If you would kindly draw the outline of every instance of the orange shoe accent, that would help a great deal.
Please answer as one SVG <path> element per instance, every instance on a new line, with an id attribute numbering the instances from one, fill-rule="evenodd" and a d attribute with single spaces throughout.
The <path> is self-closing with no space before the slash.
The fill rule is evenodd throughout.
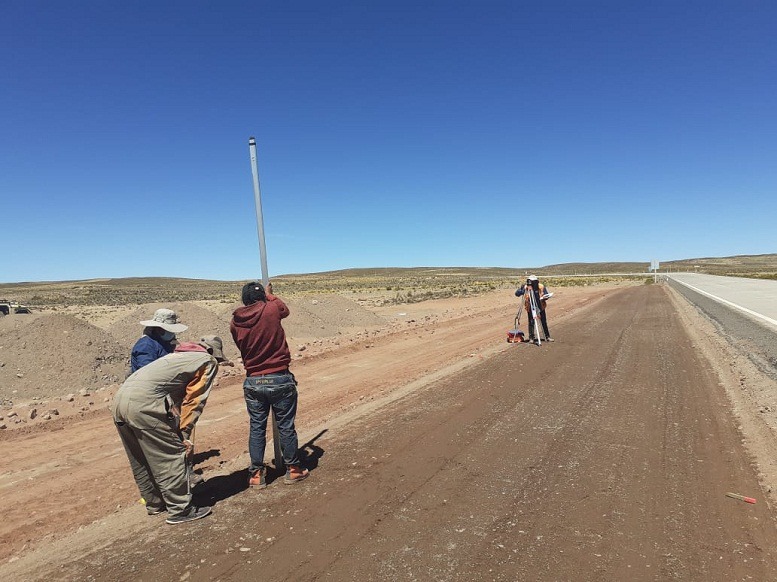
<path id="1" fill-rule="evenodd" d="M 309 476 L 309 472 L 307 469 L 303 469 L 298 465 L 289 465 L 284 481 L 287 484 L 292 484 L 296 483 L 305 479 Z"/>
<path id="2" fill-rule="evenodd" d="M 259 469 L 252 473 L 249 479 L 249 487 L 265 488 L 267 486 L 266 479 L 266 469 Z"/>

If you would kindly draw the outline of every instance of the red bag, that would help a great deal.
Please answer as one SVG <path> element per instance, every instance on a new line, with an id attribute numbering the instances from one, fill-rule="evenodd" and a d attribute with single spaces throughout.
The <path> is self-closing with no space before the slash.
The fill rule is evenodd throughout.
<path id="1" fill-rule="evenodd" d="M 507 343 L 521 343 L 525 341 L 524 332 L 517 328 L 507 331 Z"/>

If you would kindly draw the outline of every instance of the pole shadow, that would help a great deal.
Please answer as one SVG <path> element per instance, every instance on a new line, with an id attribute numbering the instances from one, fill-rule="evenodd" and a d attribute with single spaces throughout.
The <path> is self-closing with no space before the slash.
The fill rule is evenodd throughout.
<path id="1" fill-rule="evenodd" d="M 320 446 L 315 445 L 315 441 L 322 437 L 326 433 L 328 432 L 328 429 L 324 429 L 308 441 L 299 447 L 299 454 L 302 466 L 312 471 L 317 468 L 319 459 L 324 455 L 325 451 Z"/>
<path id="2" fill-rule="evenodd" d="M 318 461 L 325 453 L 324 449 L 315 445 L 315 441 L 322 437 L 329 429 L 324 429 L 305 443 L 298 447 L 298 454 L 301 466 L 312 472 L 318 467 Z M 267 477 L 267 481 L 268 485 L 277 479 L 285 475 L 285 469 L 268 466 Z"/>

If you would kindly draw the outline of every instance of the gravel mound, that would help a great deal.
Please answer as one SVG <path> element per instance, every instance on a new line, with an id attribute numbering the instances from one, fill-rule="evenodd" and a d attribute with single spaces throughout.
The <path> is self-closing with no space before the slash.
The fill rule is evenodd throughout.
<path id="1" fill-rule="evenodd" d="M 356 302 L 339 295 L 331 294 L 307 295 L 303 297 L 280 297 L 290 309 L 290 316 L 283 320 L 283 326 L 288 338 L 295 339 L 304 339 L 330 337 L 352 328 L 360 328 L 380 326 L 386 324 L 386 320 L 362 307 Z M 243 304 L 238 302 L 219 306 L 216 310 L 220 317 L 229 322 L 233 311 Z"/>
<path id="2" fill-rule="evenodd" d="M 182 341 L 196 341 L 204 335 L 216 335 L 222 338 L 224 345 L 224 353 L 230 360 L 240 356 L 232 342 L 229 330 L 229 319 L 224 318 L 209 310 L 189 302 L 176 302 L 174 303 L 153 303 L 141 305 L 136 309 L 109 326 L 108 330 L 124 348 L 128 356 L 132 347 L 141 336 L 144 328 L 139 322 L 151 319 L 155 311 L 160 308 L 168 308 L 173 310 L 177 313 L 180 322 L 188 326 L 187 330 L 177 336 Z"/>
<path id="3" fill-rule="evenodd" d="M 156 309 L 163 307 L 175 310 L 182 322 L 190 327 L 178 337 L 183 341 L 195 341 L 204 335 L 215 334 L 223 338 L 225 355 L 232 360 L 239 358 L 239 353 L 231 338 L 229 323 L 233 311 L 239 304 L 220 304 L 212 310 L 190 302 L 169 303 L 150 303 L 139 306 L 104 329 L 95 326 L 74 315 L 56 314 L 38 314 L 0 318 L 0 401 L 16 400 L 21 401 L 37 397 L 44 398 L 95 390 L 103 386 L 122 383 L 129 369 L 129 357 L 132 346 L 142 334 L 143 326 L 138 322 L 151 318 Z M 297 343 L 386 325 L 384 319 L 341 295 L 323 295 L 298 297 L 287 300 L 291 314 L 283 323 L 291 348 Z"/>
<path id="4" fill-rule="evenodd" d="M 52 315 L 38 315 L 17 326 L 4 326 L 0 331 L 0 399 L 11 400 L 75 393 L 83 389 L 93 390 L 99 387 L 122 381 L 128 368 L 128 353 L 111 334 L 74 316 L 56 314 Z"/>
<path id="5" fill-rule="evenodd" d="M 286 301 L 291 313 L 283 323 L 287 336 L 294 338 L 313 338 L 333 336 L 350 328 L 366 328 L 385 325 L 386 321 L 377 315 L 365 309 L 353 301 L 339 295 L 309 295 L 302 298 L 294 298 Z"/>

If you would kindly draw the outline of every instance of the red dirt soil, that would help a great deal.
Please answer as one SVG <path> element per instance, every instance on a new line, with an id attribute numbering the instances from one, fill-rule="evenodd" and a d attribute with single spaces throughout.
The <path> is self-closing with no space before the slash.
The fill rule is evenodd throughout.
<path id="1" fill-rule="evenodd" d="M 706 324 L 664 286 L 566 289 L 555 295 L 548 317 L 556 342 L 539 347 L 504 342 L 516 308 L 516 299 L 504 294 L 436 306 L 438 315 L 423 321 L 424 304 L 393 309 L 419 313 L 416 324 L 393 325 L 294 362 L 293 370 L 300 383 L 298 426 L 312 475 L 306 482 L 287 488 L 277 478 L 262 492 L 246 489 L 248 423 L 237 368 L 227 369 L 209 401 L 197 430 L 198 469 L 206 481 L 198 490 L 199 501 L 216 504 L 212 517 L 174 528 L 143 512 L 125 455 L 105 408 L 0 434 L 4 467 L 0 476 L 4 520 L 0 526 L 0 576 L 4 579 L 221 580 L 261 578 L 271 580 L 360 579 L 399 580 L 777 580 L 777 534 L 768 496 L 760 490 L 758 463 L 774 453 L 764 440 L 747 450 L 742 442 L 750 424 L 733 415 L 727 381 L 688 326 Z M 729 491 L 759 498 L 754 506 L 724 496 Z M 730 357 L 717 346 L 714 355 Z"/>

